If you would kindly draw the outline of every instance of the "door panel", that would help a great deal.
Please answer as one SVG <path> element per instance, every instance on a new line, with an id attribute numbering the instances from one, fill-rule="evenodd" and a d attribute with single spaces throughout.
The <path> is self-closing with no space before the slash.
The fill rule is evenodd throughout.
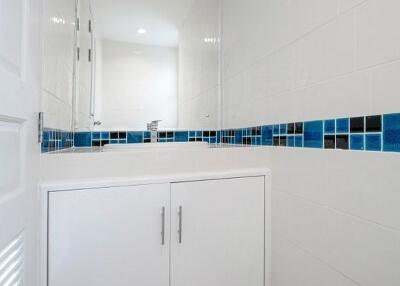
<path id="1" fill-rule="evenodd" d="M 40 24 L 42 4 L 40 0 L 0 0 L 0 285 L 37 285 L 37 257 L 38 203 L 38 176 L 40 153 L 37 130 L 37 120 L 39 108 L 41 61 L 41 51 Z"/>
<path id="2" fill-rule="evenodd" d="M 171 286 L 178 286 L 262 286 L 264 282 L 264 177 L 247 178 L 181 183 L 172 184 L 171 191 Z M 182 206 L 181 221 L 181 244 L 179 235 L 180 223 L 178 211 Z"/>
<path id="3" fill-rule="evenodd" d="M 170 189 L 168 185 L 159 185 L 140 186 L 50 193 L 49 200 L 49 286 L 111 286 L 130 286 L 134 285 L 149 286 L 169 286 L 169 211 Z M 165 241 L 162 245 L 162 207 L 165 207 Z"/>

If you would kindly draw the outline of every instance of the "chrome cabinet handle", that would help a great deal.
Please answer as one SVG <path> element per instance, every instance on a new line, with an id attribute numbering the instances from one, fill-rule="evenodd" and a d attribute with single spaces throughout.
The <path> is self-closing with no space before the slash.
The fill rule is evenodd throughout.
<path id="1" fill-rule="evenodd" d="M 162 214 L 161 212 L 162 219 L 161 236 L 161 245 L 165 245 L 165 207 L 162 207 Z"/>
<path id="2" fill-rule="evenodd" d="M 182 242 L 182 217 L 183 213 L 182 210 L 182 206 L 179 206 L 178 214 L 179 218 L 179 222 L 178 235 L 179 244 L 183 243 Z"/>

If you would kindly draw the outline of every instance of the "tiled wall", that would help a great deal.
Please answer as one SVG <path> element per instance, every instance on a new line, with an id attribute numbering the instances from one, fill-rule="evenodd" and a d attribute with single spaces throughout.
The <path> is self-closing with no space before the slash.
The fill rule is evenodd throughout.
<path id="1" fill-rule="evenodd" d="M 43 139 L 41 147 L 42 152 L 45 153 L 57 151 L 70 148 L 74 146 L 74 136 L 73 132 L 67 132 L 59 130 L 53 129 L 45 129 L 43 133 Z"/>
<path id="2" fill-rule="evenodd" d="M 336 285 L 357 286 L 380 285 L 399 286 L 400 242 L 400 207 L 398 172 L 400 157 L 395 153 L 325 151 L 321 149 L 334 147 L 358 150 L 400 151 L 399 115 L 394 113 L 400 111 L 400 16 L 400 1 L 394 0 L 262 0 L 237 1 L 223 0 L 223 127 L 235 129 L 239 127 L 259 126 L 267 123 L 275 145 L 304 146 L 313 148 L 272 148 L 272 175 L 272 218 L 272 286 L 312 285 Z M 377 118 L 368 118 L 365 123 L 367 129 L 361 130 L 359 115 L 387 114 L 382 119 L 382 133 L 376 125 Z M 292 135 L 293 125 L 270 127 L 275 123 L 303 122 L 303 133 Z M 353 118 L 353 132 L 348 118 Z"/>
<path id="3" fill-rule="evenodd" d="M 42 97 L 42 110 L 44 113 L 44 126 L 48 128 L 60 130 L 72 130 L 72 126 L 73 64 L 74 55 L 73 48 L 74 43 L 75 17 L 74 13 L 75 5 L 75 1 L 65 0 L 45 0 L 43 5 L 44 9 L 43 22 L 43 54 Z"/>
<path id="4" fill-rule="evenodd" d="M 391 114 L 331 119 L 258 126 L 254 127 L 233 129 L 218 131 L 214 130 L 202 131 L 158 131 L 158 142 L 207 142 L 213 144 L 227 144 L 259 146 L 271 146 L 303 148 L 334 149 L 358 151 L 369 151 L 400 152 L 400 113 Z M 75 147 L 92 147 L 103 146 L 107 144 L 123 144 L 150 143 L 151 133 L 147 131 L 87 132 L 76 132 L 72 141 L 72 133 L 55 130 L 45 130 L 42 152 L 47 152 L 72 147 L 71 140 Z"/>
<path id="5" fill-rule="evenodd" d="M 74 141 L 75 147 L 92 147 L 103 146 L 107 144 L 126 144 L 147 143 L 151 143 L 151 132 L 145 131 L 118 131 L 116 132 L 78 132 L 74 134 Z M 177 142 L 207 142 L 212 144 L 220 143 L 221 131 L 210 130 L 212 131 L 158 131 L 158 143 Z"/>
<path id="6" fill-rule="evenodd" d="M 179 125 L 179 129 L 218 129 L 220 124 L 219 113 L 220 82 L 219 71 L 219 55 L 220 5 L 221 0 L 195 0 L 193 3 L 184 23 L 180 25 L 179 34 L 179 95 L 178 99 Z"/>

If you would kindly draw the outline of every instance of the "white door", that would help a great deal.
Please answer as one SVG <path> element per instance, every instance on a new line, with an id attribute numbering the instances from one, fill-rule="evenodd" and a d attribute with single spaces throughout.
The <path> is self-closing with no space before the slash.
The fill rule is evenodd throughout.
<path id="1" fill-rule="evenodd" d="M 170 186 L 166 185 L 156 185 L 125 187 L 50 193 L 49 204 L 49 286 L 134 286 L 169 286 L 169 248 L 170 234 L 169 230 Z"/>
<path id="2" fill-rule="evenodd" d="M 0 0 L 0 285 L 37 285 L 37 238 L 38 184 L 38 178 L 40 147 L 37 141 L 37 120 L 39 105 L 41 65 L 41 44 L 40 39 L 41 17 L 41 0 Z"/>
<path id="3" fill-rule="evenodd" d="M 179 183 L 173 184 L 171 188 L 171 286 L 264 286 L 264 177 L 255 177 L 247 178 Z"/>

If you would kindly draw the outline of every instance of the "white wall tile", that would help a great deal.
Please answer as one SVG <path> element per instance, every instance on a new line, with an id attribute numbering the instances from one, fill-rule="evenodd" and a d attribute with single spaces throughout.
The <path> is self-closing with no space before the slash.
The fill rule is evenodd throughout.
<path id="1" fill-rule="evenodd" d="M 395 157 L 391 154 L 355 152 L 307 150 L 279 149 L 274 151 L 274 188 L 306 199 L 361 218 L 400 231 L 400 213 L 398 209 L 400 202 L 400 194 L 397 190 L 397 171 L 400 167 L 400 159 Z M 296 179 L 288 181 L 287 177 Z"/>
<path id="2" fill-rule="evenodd" d="M 273 231 L 280 234 L 290 241 L 292 241 L 313 255 L 359 284 L 367 286 L 380 285 L 396 286 L 400 280 L 400 273 L 397 268 L 400 263 L 400 233 L 387 229 L 375 224 L 333 210 L 324 206 L 304 200 L 281 191 L 273 191 Z"/>
<path id="3" fill-rule="evenodd" d="M 290 40 L 294 40 L 300 37 L 308 32 L 313 30 L 335 18 L 337 11 L 337 0 L 289 0 L 289 35 Z"/>
<path id="4" fill-rule="evenodd" d="M 273 267 L 272 286 L 291 286 L 295 285 L 320 286 L 355 286 L 359 285 L 352 281 L 344 275 L 311 255 L 297 246 L 288 241 L 283 237 L 274 233 L 273 238 L 272 258 L 274 262 Z"/>
<path id="5" fill-rule="evenodd" d="M 400 10 L 400 2 L 397 0 L 370 0 L 355 9 L 355 21 L 356 43 L 356 60 L 357 68 L 362 68 L 379 64 L 386 62 L 395 60 L 400 58 L 400 31 L 398 28 L 400 25 L 400 19 L 397 12 Z"/>
<path id="6" fill-rule="evenodd" d="M 339 13 L 341 13 L 346 12 L 346 11 L 355 7 L 358 5 L 363 4 L 361 3 L 368 1 L 366 0 L 338 0 L 338 9 Z"/>

